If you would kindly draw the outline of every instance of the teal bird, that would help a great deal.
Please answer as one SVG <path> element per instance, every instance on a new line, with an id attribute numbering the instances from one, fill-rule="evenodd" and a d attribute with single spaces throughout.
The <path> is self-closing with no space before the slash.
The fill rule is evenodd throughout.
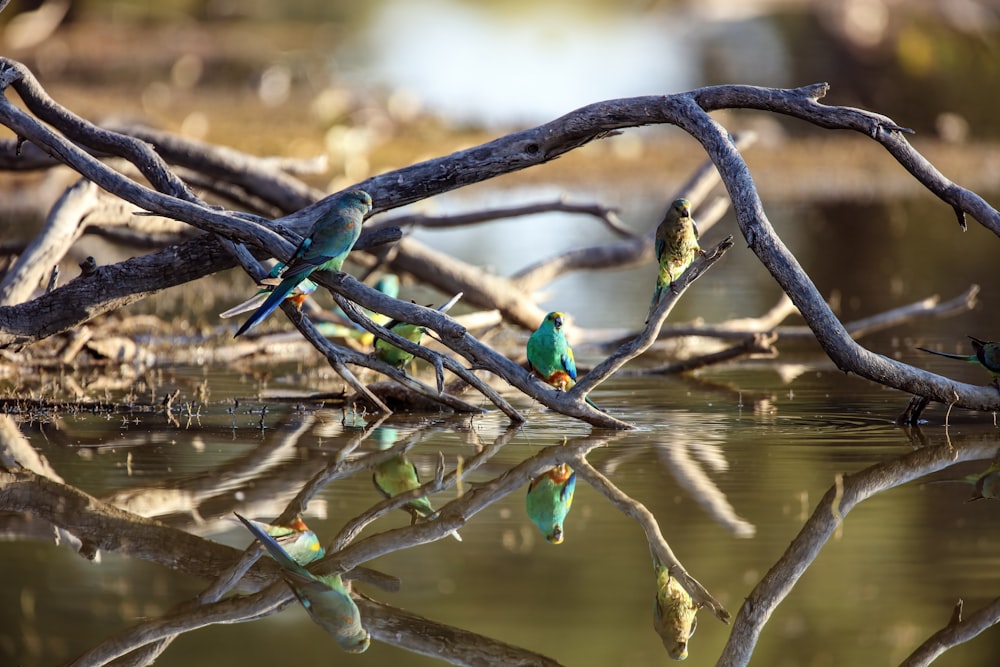
<path id="1" fill-rule="evenodd" d="M 654 291 L 646 321 L 652 316 L 654 310 L 661 300 L 667 287 L 674 291 L 673 283 L 693 262 L 696 254 L 704 254 L 698 243 L 699 237 L 697 226 L 691 214 L 691 203 L 685 199 L 678 199 L 673 202 L 660 222 L 655 234 L 655 251 L 659 266 L 659 270 Z"/>
<path id="2" fill-rule="evenodd" d="M 258 308 L 274 290 L 275 286 L 280 283 L 280 276 L 285 268 L 285 263 L 279 262 L 273 266 L 268 275 L 261 283 L 262 286 L 253 297 L 223 312 L 218 315 L 222 318 L 229 318 Z M 305 279 L 285 298 L 294 304 L 297 308 L 301 308 L 307 297 L 317 290 L 318 285 L 309 279 Z"/>
<path id="3" fill-rule="evenodd" d="M 968 355 L 954 354 L 936 351 L 921 347 L 916 349 L 932 354 L 949 358 L 962 360 L 967 362 L 982 365 L 993 377 L 993 382 L 1000 390 L 1000 342 L 984 341 L 968 335 L 975 353 Z"/>
<path id="4" fill-rule="evenodd" d="M 373 482 L 377 490 L 387 498 L 418 488 L 421 484 L 416 467 L 405 456 L 401 454 L 380 463 L 375 467 L 373 474 Z M 419 518 L 423 520 L 432 520 L 438 516 L 438 512 L 434 509 L 427 497 L 423 496 L 410 501 L 401 508 L 410 513 L 414 522 Z M 457 531 L 452 531 L 450 535 L 457 540 L 463 541 Z"/>
<path id="5" fill-rule="evenodd" d="M 376 358 L 397 368 L 403 368 L 413 359 L 414 355 L 398 348 L 378 337 L 375 341 L 374 348 Z M 402 321 L 394 320 L 385 325 L 387 329 L 418 345 L 426 331 L 424 327 Z M 464 294 L 461 292 L 436 308 L 440 313 L 447 313 Z"/>
<path id="6" fill-rule="evenodd" d="M 697 612 L 699 607 L 692 599 L 688 593 L 670 573 L 668 568 L 656 561 L 654 565 L 657 588 L 654 604 L 654 612 L 653 625 L 670 657 L 676 660 L 685 660 L 688 655 L 688 642 L 693 635 L 697 626 Z"/>
<path id="7" fill-rule="evenodd" d="M 261 305 L 238 330 L 234 337 L 240 336 L 272 313 L 289 294 L 316 270 L 340 270 L 346 257 L 359 237 L 364 217 L 372 208 L 372 199 L 368 193 L 360 190 L 352 190 L 341 195 L 337 205 L 316 221 L 291 258 L 281 276 L 281 281 Z"/>
<path id="8" fill-rule="evenodd" d="M 314 575 L 293 559 L 273 537 L 253 523 L 236 513 L 237 518 L 244 524 L 281 567 L 282 576 L 300 602 L 309 614 L 311 619 L 333 637 L 344 651 L 351 653 L 362 653 L 369 647 L 371 639 L 368 631 L 362 626 L 359 610 L 339 575 L 321 576 Z"/>
<path id="9" fill-rule="evenodd" d="M 266 533 L 274 539 L 294 561 L 303 566 L 322 558 L 325 554 L 325 550 L 314 532 L 310 530 L 300 516 L 296 516 L 294 520 L 288 525 L 279 525 L 269 524 L 253 520 L 247 520 Z"/>
<path id="10" fill-rule="evenodd" d="M 550 469 L 537 477 L 529 485 L 526 498 L 526 510 L 529 517 L 539 528 L 547 541 L 553 544 L 561 544 L 564 538 L 563 524 L 572 504 L 576 478 L 575 472 L 564 463 Z"/>
<path id="11" fill-rule="evenodd" d="M 563 330 L 565 314 L 561 312 L 555 311 L 547 314 L 538 329 L 531 334 L 527 343 L 527 358 L 530 370 L 548 384 L 560 390 L 567 391 L 575 385 L 577 377 L 577 370 L 573 353 Z M 598 409 L 589 397 L 584 397 L 587 403 Z"/>

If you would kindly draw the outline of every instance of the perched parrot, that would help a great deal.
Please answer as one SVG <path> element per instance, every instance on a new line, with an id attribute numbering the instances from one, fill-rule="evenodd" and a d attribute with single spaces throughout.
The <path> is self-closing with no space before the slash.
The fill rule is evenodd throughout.
<path id="1" fill-rule="evenodd" d="M 654 566 L 656 576 L 657 588 L 654 604 L 654 614 L 653 625 L 670 657 L 676 660 L 685 660 L 688 655 L 688 643 L 695 631 L 697 624 L 696 614 L 700 606 L 692 601 L 690 596 L 671 575 L 667 567 L 655 561 Z"/>
<path id="2" fill-rule="evenodd" d="M 280 276 L 285 268 L 285 263 L 277 262 L 262 283 L 262 286 L 255 295 L 248 300 L 223 312 L 218 315 L 222 318 L 229 318 L 255 309 L 261 305 L 273 291 L 275 287 L 280 281 Z M 301 308 L 307 297 L 317 290 L 317 284 L 308 279 L 304 279 L 287 297 L 296 307 Z"/>
<path id="3" fill-rule="evenodd" d="M 403 368 L 412 360 L 414 355 L 398 348 L 380 338 L 375 340 L 374 348 L 376 358 L 397 368 Z M 409 323 L 394 320 L 385 325 L 387 329 L 418 345 L 426 331 L 424 327 Z M 459 301 L 464 293 L 460 292 L 449 300 L 436 308 L 439 312 L 446 313 Z"/>
<path id="4" fill-rule="evenodd" d="M 387 498 L 418 488 L 421 484 L 415 466 L 403 455 L 398 455 L 377 465 L 374 470 L 373 477 L 373 482 L 377 490 Z M 438 513 L 433 507 L 427 497 L 423 496 L 409 502 L 401 508 L 409 512 L 415 521 L 419 518 L 426 520 L 432 520 L 437 517 Z M 451 536 L 461 542 L 463 540 L 457 531 L 452 531 Z"/>
<path id="5" fill-rule="evenodd" d="M 304 566 L 325 556 L 325 550 L 314 532 L 308 528 L 300 516 L 296 516 L 293 522 L 288 525 L 274 525 L 252 520 L 247 520 L 266 533 L 274 539 L 294 561 Z"/>
<path id="6" fill-rule="evenodd" d="M 372 199 L 368 193 L 360 190 L 352 190 L 341 195 L 337 205 L 317 221 L 296 250 L 281 276 L 281 281 L 261 305 L 238 330 L 234 337 L 240 336 L 272 313 L 289 294 L 304 280 L 316 270 L 340 270 L 346 257 L 359 237 L 364 216 L 372 209 Z"/>
<path id="7" fill-rule="evenodd" d="M 540 376 L 546 383 L 560 390 L 567 391 L 575 385 L 577 377 L 577 371 L 573 353 L 562 329 L 564 321 L 564 313 L 556 311 L 548 313 L 539 327 L 529 338 L 527 345 L 527 357 L 530 370 Z M 589 397 L 584 397 L 587 403 L 598 409 Z"/>
<path id="8" fill-rule="evenodd" d="M 576 474 L 567 464 L 563 463 L 538 476 L 529 484 L 526 499 L 526 510 L 529 517 L 539 528 L 547 541 L 553 544 L 561 544 L 564 538 L 563 523 L 571 507 L 575 488 Z"/>
<path id="9" fill-rule="evenodd" d="M 371 346 L 375 336 L 351 320 L 338 306 L 333 312 L 350 325 L 346 325 L 334 322 L 317 322 L 316 326 L 322 335 L 329 338 L 350 338 L 357 339 L 363 346 Z M 393 298 L 397 298 L 399 290 L 399 278 L 394 274 L 386 274 L 375 283 L 373 288 Z M 383 325 L 391 319 L 387 316 L 364 309 L 365 313 L 377 323 Z"/>
<path id="10" fill-rule="evenodd" d="M 696 254 L 703 254 L 698 242 L 699 236 L 697 226 L 691 214 L 691 203 L 685 199 L 678 199 L 673 202 L 656 230 L 655 241 L 655 251 L 659 266 L 659 270 L 654 291 L 646 321 L 652 316 L 654 310 L 661 300 L 667 287 L 673 289 L 673 283 L 693 261 Z"/>
<path id="11" fill-rule="evenodd" d="M 919 350 L 932 354 L 979 364 L 992 374 L 994 383 L 1000 390 L 1000 342 L 988 342 L 969 336 L 975 354 L 967 355 L 955 354 L 940 352 L 917 346 Z"/>
<path id="12" fill-rule="evenodd" d="M 311 573 L 290 557 L 277 541 L 252 522 L 237 514 L 237 518 L 244 524 L 282 568 L 282 576 L 315 623 L 319 625 L 336 640 L 343 650 L 350 653 L 362 653 L 370 646 L 370 633 L 362 627 L 359 609 L 341 580 L 340 575 L 318 576 Z"/>

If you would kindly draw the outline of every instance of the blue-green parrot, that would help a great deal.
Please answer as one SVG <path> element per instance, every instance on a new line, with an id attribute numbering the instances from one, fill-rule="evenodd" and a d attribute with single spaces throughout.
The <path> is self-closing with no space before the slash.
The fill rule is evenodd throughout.
<path id="1" fill-rule="evenodd" d="M 314 575 L 293 559 L 276 540 L 252 522 L 237 514 L 237 518 L 244 524 L 280 566 L 284 579 L 308 613 L 311 619 L 333 637 L 344 651 L 351 653 L 360 653 L 367 650 L 371 640 L 369 632 L 362 627 L 360 612 L 339 575 L 321 576 Z"/>
<path id="2" fill-rule="evenodd" d="M 1000 388 L 1000 342 L 985 341 L 969 336 L 974 352 L 970 355 L 954 354 L 936 351 L 921 347 L 916 349 L 932 354 L 949 358 L 962 360 L 967 362 L 982 365 L 993 377 L 993 384 Z"/>
<path id="3" fill-rule="evenodd" d="M 654 560 L 657 590 L 654 601 L 654 612 L 653 625 L 670 657 L 676 660 L 685 660 L 688 655 L 688 642 L 693 635 L 697 626 L 697 612 L 699 607 L 692 599 L 688 593 L 670 573 L 668 568 Z"/>
<path id="4" fill-rule="evenodd" d="M 233 337 L 240 336 L 272 313 L 289 294 L 316 270 L 340 270 L 345 259 L 360 235 L 364 216 L 372 209 L 372 199 L 368 193 L 360 190 L 353 190 L 340 195 L 337 205 L 325 213 L 314 225 L 298 247 L 281 275 L 281 281 L 256 311 L 247 319 Z"/>
<path id="5" fill-rule="evenodd" d="M 315 533 L 309 529 L 300 516 L 296 516 L 294 520 L 288 525 L 277 525 L 264 523 L 250 519 L 245 520 L 253 524 L 273 538 L 297 564 L 304 566 L 325 556 L 325 550 Z"/>
<path id="6" fill-rule="evenodd" d="M 380 463 L 374 468 L 373 477 L 373 482 L 377 490 L 387 498 L 418 488 L 421 484 L 416 467 L 405 456 L 401 454 Z M 409 512 L 415 521 L 419 518 L 426 520 L 433 520 L 438 514 L 427 497 L 423 496 L 409 502 L 401 508 Z M 451 536 L 461 542 L 463 540 L 457 531 L 452 531 Z"/>
<path id="7" fill-rule="evenodd" d="M 223 312 L 218 315 L 222 318 L 229 318 L 258 308 L 274 290 L 275 286 L 280 283 L 280 276 L 285 268 L 285 263 L 278 262 L 273 266 L 268 275 L 261 283 L 262 286 L 253 297 Z M 298 308 L 301 308 L 307 297 L 316 291 L 318 284 L 306 278 L 285 298 L 290 301 Z"/>
<path id="8" fill-rule="evenodd" d="M 561 544 L 564 539 L 563 523 L 571 507 L 575 488 L 576 474 L 567 464 L 563 463 L 550 469 L 530 482 L 526 497 L 526 510 L 529 517 L 539 528 L 547 541 L 553 544 Z"/>
<path id="9" fill-rule="evenodd" d="M 655 251 L 659 266 L 658 275 L 647 318 L 647 323 L 662 298 L 666 288 L 674 289 L 672 284 L 691 264 L 697 254 L 704 254 L 700 247 L 698 229 L 691 213 L 691 203 L 685 199 L 678 199 L 673 202 L 665 214 L 656 231 L 655 240 Z"/>
<path id="10" fill-rule="evenodd" d="M 398 348 L 378 337 L 373 344 L 376 358 L 396 368 L 403 368 L 413 359 L 414 355 Z M 424 327 L 402 321 L 394 320 L 385 325 L 387 329 L 418 345 L 426 331 Z M 436 308 L 440 313 L 447 313 L 461 298 L 464 293 L 460 292 Z"/>
<path id="11" fill-rule="evenodd" d="M 532 333 L 527 342 L 527 358 L 530 370 L 539 376 L 543 381 L 559 390 L 567 391 L 575 385 L 577 377 L 577 370 L 573 353 L 563 330 L 565 314 L 561 312 L 555 311 L 547 314 L 538 329 Z M 584 398 L 588 404 L 598 409 L 588 396 Z"/>

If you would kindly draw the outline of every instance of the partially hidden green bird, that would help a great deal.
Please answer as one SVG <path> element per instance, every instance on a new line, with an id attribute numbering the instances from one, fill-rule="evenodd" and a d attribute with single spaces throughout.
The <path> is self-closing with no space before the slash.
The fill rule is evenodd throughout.
<path id="1" fill-rule="evenodd" d="M 286 525 L 270 524 L 249 519 L 245 519 L 274 539 L 294 561 L 300 565 L 304 566 L 321 558 L 325 555 L 325 550 L 317 536 L 305 523 L 298 514 L 292 522 Z"/>
<path id="2" fill-rule="evenodd" d="M 315 271 L 328 270 L 340 271 L 345 259 L 360 235 L 364 216 L 372 209 L 372 199 L 366 191 L 352 190 L 340 195 L 336 204 L 317 220 L 298 247 L 282 273 L 280 282 L 251 316 L 247 319 L 233 337 L 238 337 L 270 315 L 292 291 Z"/>
<path id="3" fill-rule="evenodd" d="M 387 498 L 418 488 L 421 484 L 417 470 L 413 463 L 405 455 L 400 454 L 380 463 L 374 468 L 373 477 L 373 483 L 377 490 Z M 438 512 L 434 508 L 427 496 L 422 496 L 406 503 L 401 509 L 410 513 L 414 523 L 417 519 L 432 520 L 438 516 Z M 459 541 L 463 540 L 457 531 L 453 531 L 449 534 Z"/>
<path id="4" fill-rule="evenodd" d="M 413 354 L 400 349 L 381 338 L 376 338 L 374 345 L 374 352 L 377 359 L 397 368 L 403 368 L 414 358 Z M 397 320 L 393 320 L 384 327 L 415 344 L 419 344 L 426 331 L 425 327 Z M 435 309 L 442 313 L 447 313 L 462 297 L 464 293 L 460 292 Z"/>
<path id="5" fill-rule="evenodd" d="M 993 382 L 1000 390 L 1000 342 L 984 341 L 969 335 L 974 352 L 970 355 L 955 354 L 936 351 L 922 347 L 917 347 L 916 349 L 932 354 L 949 358 L 961 360 L 980 365 L 993 375 Z"/>
<path id="6" fill-rule="evenodd" d="M 274 290 L 280 282 L 280 277 L 285 268 L 285 263 L 277 262 L 272 268 L 265 279 L 261 283 L 261 287 L 253 297 L 223 312 L 218 315 L 222 318 L 229 318 L 258 308 Z M 285 299 L 291 301 L 297 308 L 301 308 L 307 297 L 316 291 L 319 285 L 308 279 L 303 279 Z"/>
<path id="7" fill-rule="evenodd" d="M 567 464 L 563 463 L 552 468 L 532 480 L 529 485 L 526 497 L 526 511 L 529 517 L 541 531 L 547 541 L 553 544 L 561 544 L 564 539 L 564 522 L 571 508 L 576 482 L 576 474 Z"/>
<path id="8" fill-rule="evenodd" d="M 690 202 L 685 199 L 678 199 L 671 204 L 657 228 L 655 238 L 655 252 L 659 266 L 657 278 L 647 318 L 647 322 L 662 299 L 667 288 L 674 289 L 673 283 L 694 261 L 696 254 L 704 254 L 699 244 L 699 235 L 696 223 L 692 215 Z"/>
<path id="9" fill-rule="evenodd" d="M 322 321 L 315 323 L 321 334 L 328 338 L 356 339 L 364 347 L 371 346 L 374 340 L 374 335 L 350 319 L 339 306 L 334 311 L 335 315 L 348 324 L 333 322 Z M 393 298 L 397 298 L 399 291 L 399 277 L 394 274 L 385 274 L 372 286 L 377 290 Z M 377 323 L 383 325 L 392 318 L 366 309 L 362 311 Z"/>
<path id="10" fill-rule="evenodd" d="M 281 567 L 282 576 L 309 615 L 311 619 L 333 637 L 344 651 L 351 653 L 361 653 L 368 649 L 371 639 L 369 632 L 362 626 L 360 612 L 339 575 L 322 576 L 314 575 L 293 559 L 275 539 L 248 519 L 236 514 L 237 518 L 241 521 Z"/>
<path id="11" fill-rule="evenodd" d="M 700 607 L 692 599 L 688 593 L 672 575 L 667 567 L 654 560 L 654 567 L 657 588 L 654 603 L 653 627 L 660 636 L 668 655 L 674 660 L 685 660 L 688 656 L 688 644 L 697 626 L 697 612 Z"/>
<path id="12" fill-rule="evenodd" d="M 573 353 L 563 330 L 565 314 L 557 310 L 547 314 L 538 329 L 529 336 L 526 349 L 529 369 L 549 385 L 566 392 L 576 384 L 577 370 Z M 593 407 L 600 409 L 588 397 L 584 400 Z"/>

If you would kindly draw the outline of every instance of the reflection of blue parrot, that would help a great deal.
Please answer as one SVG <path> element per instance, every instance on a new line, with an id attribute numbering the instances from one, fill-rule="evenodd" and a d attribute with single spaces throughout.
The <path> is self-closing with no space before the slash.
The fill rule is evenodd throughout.
<path id="1" fill-rule="evenodd" d="M 296 516 L 294 520 L 288 525 L 274 525 L 248 519 L 248 521 L 265 532 L 275 540 L 297 564 L 304 566 L 325 556 L 325 550 L 314 532 L 308 528 L 300 516 Z"/>
<path id="2" fill-rule="evenodd" d="M 576 475 L 568 465 L 564 463 L 552 468 L 534 479 L 529 485 L 526 500 L 526 510 L 529 517 L 539 528 L 549 543 L 560 544 L 564 538 L 563 523 L 571 507 L 575 488 Z"/>
<path id="3" fill-rule="evenodd" d="M 236 515 L 281 567 L 283 578 L 309 614 L 311 619 L 335 639 L 343 650 L 352 653 L 362 653 L 370 646 L 370 635 L 361 624 L 360 611 L 342 581 L 340 575 L 322 576 L 314 575 L 292 559 L 276 540 L 252 522 L 237 514 Z"/>
<path id="4" fill-rule="evenodd" d="M 345 259 L 359 237 L 364 217 L 372 208 L 372 199 L 368 193 L 360 190 L 352 190 L 341 195 L 337 204 L 316 221 L 310 231 L 296 250 L 281 276 L 281 281 L 262 304 L 237 331 L 234 337 L 240 336 L 272 313 L 289 294 L 316 270 L 340 270 Z"/>
<path id="5" fill-rule="evenodd" d="M 699 608 L 687 592 L 662 564 L 654 562 L 657 586 L 655 599 L 653 624 L 656 631 L 660 636 L 669 656 L 676 660 L 685 660 L 688 654 L 688 643 L 695 631 L 697 624 L 696 614 Z"/>

